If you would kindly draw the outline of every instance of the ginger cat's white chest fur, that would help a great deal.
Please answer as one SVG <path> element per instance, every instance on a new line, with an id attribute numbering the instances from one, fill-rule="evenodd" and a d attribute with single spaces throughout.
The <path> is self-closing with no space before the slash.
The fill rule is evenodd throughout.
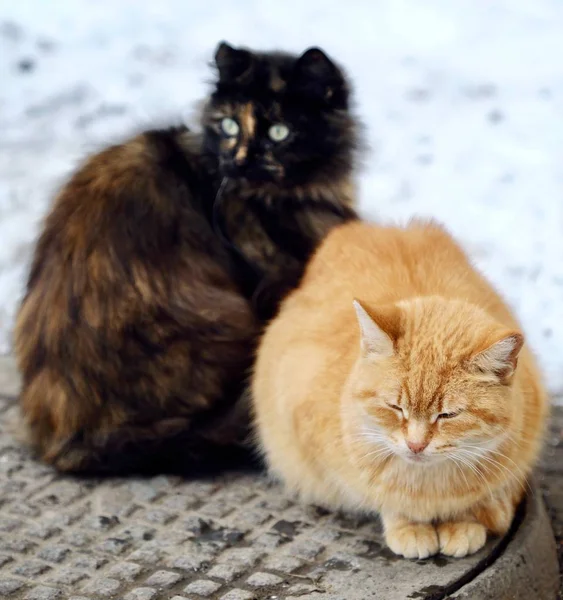
<path id="1" fill-rule="evenodd" d="M 291 295 L 265 333 L 260 346 L 253 381 L 253 395 L 257 438 L 272 472 L 303 499 L 330 507 L 380 512 L 387 542 L 392 550 L 407 557 L 422 558 L 440 552 L 459 557 L 475 551 L 485 543 L 487 532 L 506 533 L 541 447 L 548 405 L 541 379 L 515 319 L 502 299 L 474 268 L 452 238 L 436 224 L 415 223 L 404 229 L 354 223 L 334 230 L 313 257 L 299 289 Z"/>

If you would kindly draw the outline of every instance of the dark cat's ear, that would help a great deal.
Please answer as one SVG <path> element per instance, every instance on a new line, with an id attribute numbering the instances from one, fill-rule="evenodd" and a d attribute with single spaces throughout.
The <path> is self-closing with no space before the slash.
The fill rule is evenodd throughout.
<path id="1" fill-rule="evenodd" d="M 344 109 L 347 101 L 347 87 L 343 74 L 336 64 L 319 48 L 314 47 L 305 51 L 296 61 L 291 82 L 294 89 L 303 94 L 320 99 L 330 103 L 344 104 Z"/>
<path id="2" fill-rule="evenodd" d="M 510 332 L 508 333 L 503 333 L 499 339 L 478 352 L 470 358 L 469 363 L 470 370 L 489 375 L 502 383 L 508 383 L 515 371 L 518 360 L 518 356 L 522 348 L 524 341 L 522 334 L 518 332 Z"/>
<path id="3" fill-rule="evenodd" d="M 234 48 L 225 42 L 221 42 L 218 46 L 215 55 L 215 61 L 219 74 L 220 81 L 225 83 L 239 81 L 243 80 L 250 71 L 252 66 L 253 58 L 251 53 L 247 50 Z"/>

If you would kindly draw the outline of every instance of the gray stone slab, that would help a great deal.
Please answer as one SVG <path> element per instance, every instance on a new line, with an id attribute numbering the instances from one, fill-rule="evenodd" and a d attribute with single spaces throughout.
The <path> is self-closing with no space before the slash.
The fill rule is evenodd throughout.
<path id="1" fill-rule="evenodd" d="M 8 421 L 14 406 L 0 413 L 0 597 L 15 600 L 41 598 L 136 599 L 167 600 L 174 598 L 225 600 L 304 600 L 441 600 L 447 597 L 462 600 L 516 599 L 553 600 L 557 573 L 552 532 L 538 494 L 528 501 L 525 519 L 509 541 L 492 539 L 480 553 L 461 560 L 438 556 L 426 561 L 409 561 L 396 557 L 385 546 L 377 519 L 337 514 L 292 502 L 279 486 L 258 475 L 229 475 L 209 481 L 187 481 L 174 477 L 99 480 L 62 477 L 34 461 L 3 425 Z"/>

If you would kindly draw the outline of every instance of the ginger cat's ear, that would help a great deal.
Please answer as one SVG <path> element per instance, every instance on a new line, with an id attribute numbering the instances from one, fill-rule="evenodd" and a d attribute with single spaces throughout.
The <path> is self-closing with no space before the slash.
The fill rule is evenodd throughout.
<path id="1" fill-rule="evenodd" d="M 523 335 L 518 332 L 511 332 L 506 334 L 483 350 L 480 351 L 469 360 L 469 366 L 474 370 L 493 376 L 502 383 L 507 383 L 513 375 L 517 365 L 519 353 L 523 345 L 524 341 Z"/>
<path id="2" fill-rule="evenodd" d="M 361 346 L 362 352 L 366 355 L 375 355 L 381 357 L 391 357 L 394 353 L 394 348 L 393 341 L 390 336 L 363 307 L 358 300 L 354 300 L 353 304 L 355 309 L 361 335 Z"/>

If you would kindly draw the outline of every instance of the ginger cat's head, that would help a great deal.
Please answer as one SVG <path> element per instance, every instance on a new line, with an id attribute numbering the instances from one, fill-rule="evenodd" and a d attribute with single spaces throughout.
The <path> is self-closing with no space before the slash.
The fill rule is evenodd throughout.
<path id="1" fill-rule="evenodd" d="M 349 382 L 348 408 L 352 419 L 352 438 L 360 445 L 364 458 L 371 454 L 379 459 L 398 456 L 407 464 L 431 466 L 449 459 L 461 466 L 498 447 L 507 437 L 512 413 L 511 386 L 523 340 L 522 334 L 499 324 L 479 308 L 466 302 L 435 297 L 425 297 L 377 308 L 354 302 L 361 333 L 361 354 Z"/>

